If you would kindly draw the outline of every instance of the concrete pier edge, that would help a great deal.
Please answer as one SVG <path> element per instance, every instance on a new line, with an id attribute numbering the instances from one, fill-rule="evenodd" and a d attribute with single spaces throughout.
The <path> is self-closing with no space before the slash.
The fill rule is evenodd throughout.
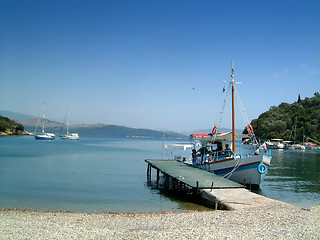
<path id="1" fill-rule="evenodd" d="M 215 209 L 220 210 L 248 210 L 258 208 L 263 208 L 268 207 L 272 208 L 272 206 L 277 205 L 277 206 L 282 205 L 288 207 L 295 207 L 287 203 L 269 198 L 252 192 L 244 188 L 235 188 L 233 189 L 200 189 L 200 195 L 201 201 L 205 204 Z"/>

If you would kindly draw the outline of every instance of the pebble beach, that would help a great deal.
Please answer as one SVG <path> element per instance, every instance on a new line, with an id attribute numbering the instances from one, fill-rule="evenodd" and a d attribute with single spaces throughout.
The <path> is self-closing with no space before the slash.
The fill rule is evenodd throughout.
<path id="1" fill-rule="evenodd" d="M 60 211 L 58 212 L 49 212 L 22 210 L 13 209 L 7 210 L 0 210 L 0 239 L 121 239 L 320 239 L 320 205 L 309 209 L 303 209 L 279 202 L 271 206 L 267 206 L 240 210 L 226 211 L 219 210 L 198 212 L 194 211 L 173 213 L 174 212 L 158 213 L 129 213 L 125 214 L 117 213 L 77 213 Z"/>

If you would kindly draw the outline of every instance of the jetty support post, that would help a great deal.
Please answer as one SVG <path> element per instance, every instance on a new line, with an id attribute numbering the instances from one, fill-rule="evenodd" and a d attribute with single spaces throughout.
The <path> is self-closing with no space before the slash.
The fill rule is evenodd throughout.
<path id="1" fill-rule="evenodd" d="M 195 198 L 198 198 L 199 194 L 199 183 L 200 182 L 196 181 L 196 188 L 194 190 L 194 194 Z"/>
<path id="2" fill-rule="evenodd" d="M 159 187 L 159 183 L 160 173 L 159 169 L 157 169 L 157 174 L 156 187 L 158 188 Z"/>
<path id="3" fill-rule="evenodd" d="M 147 181 L 150 182 L 151 182 L 151 172 L 152 168 L 151 164 L 148 163 L 147 170 Z"/>

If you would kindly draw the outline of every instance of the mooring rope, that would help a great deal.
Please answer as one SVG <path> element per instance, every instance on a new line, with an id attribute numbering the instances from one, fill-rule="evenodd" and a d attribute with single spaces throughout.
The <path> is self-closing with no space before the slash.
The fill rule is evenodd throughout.
<path id="1" fill-rule="evenodd" d="M 247 128 L 250 123 L 246 113 L 246 111 L 242 103 L 242 101 L 239 94 L 237 87 L 235 85 L 235 90 L 237 99 L 239 103 L 241 109 L 241 113 L 243 118 L 246 123 L 247 126 Z M 255 136 L 254 132 L 253 130 L 252 135 L 253 135 L 254 143 L 258 143 Z M 249 130 L 248 131 L 249 133 Z"/>

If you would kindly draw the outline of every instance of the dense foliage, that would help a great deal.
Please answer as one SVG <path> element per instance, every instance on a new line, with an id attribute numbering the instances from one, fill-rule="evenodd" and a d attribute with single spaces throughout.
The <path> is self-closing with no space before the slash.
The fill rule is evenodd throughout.
<path id="1" fill-rule="evenodd" d="M 302 100 L 301 101 L 300 94 L 297 101 L 291 104 L 286 103 L 282 103 L 278 106 L 272 106 L 268 111 L 261 114 L 258 119 L 252 120 L 251 124 L 253 127 L 255 134 L 258 139 L 272 139 L 279 138 L 293 141 L 296 133 L 295 141 L 302 142 L 304 138 L 311 138 L 320 141 L 320 95 L 317 91 L 313 97 Z M 248 132 L 245 128 L 244 133 Z"/>
<path id="2" fill-rule="evenodd" d="M 0 116 L 0 132 L 13 131 L 11 132 L 24 131 L 24 126 L 12 120 L 7 117 Z"/>

